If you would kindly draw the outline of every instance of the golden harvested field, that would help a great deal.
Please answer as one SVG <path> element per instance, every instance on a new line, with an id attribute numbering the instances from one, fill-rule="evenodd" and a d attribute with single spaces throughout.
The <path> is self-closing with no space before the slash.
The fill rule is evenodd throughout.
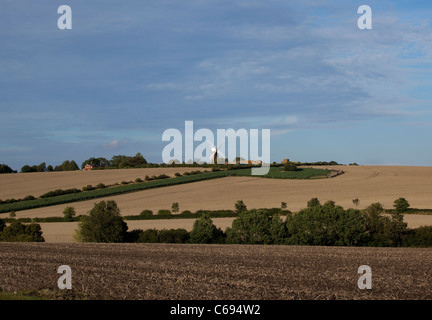
<path id="1" fill-rule="evenodd" d="M 286 202 L 289 210 L 294 211 L 304 208 L 308 200 L 313 197 L 318 197 L 321 202 L 332 200 L 346 208 L 354 206 L 352 200 L 356 198 L 360 200 L 359 208 L 364 208 L 374 202 L 381 202 L 385 208 L 392 208 L 393 201 L 400 197 L 405 197 L 410 203 L 412 208 L 432 208 L 432 167 L 372 166 L 337 166 L 347 172 L 335 178 L 327 179 L 295 180 L 273 179 L 267 179 L 256 177 L 230 177 L 153 189 L 70 204 L 75 208 L 78 214 L 86 214 L 93 206 L 95 202 L 111 199 L 116 201 L 123 215 L 136 215 L 146 208 L 155 212 L 160 209 L 170 209 L 173 202 L 178 202 L 181 211 L 188 210 L 195 211 L 201 209 L 233 209 L 235 201 L 242 199 L 246 204 L 248 208 L 279 207 L 282 201 Z M 175 167 L 171 172 L 166 169 L 136 169 L 141 171 L 137 171 L 133 169 L 102 171 L 95 172 L 98 178 L 84 179 L 88 173 L 82 172 L 76 172 L 68 173 L 70 180 L 77 179 L 76 185 L 84 185 L 96 181 L 102 180 L 103 174 L 107 175 L 106 182 L 124 180 L 141 175 L 163 173 L 170 174 L 181 170 Z M 10 183 L 7 191 L 10 196 L 19 194 L 24 186 L 28 190 L 37 190 L 39 184 L 43 186 L 45 191 L 56 187 L 48 187 L 44 177 L 50 180 L 50 173 L 38 175 L 41 179 L 18 183 Z M 68 204 L 53 206 L 17 212 L 17 217 L 40 217 L 61 216 L 64 209 Z M 59 175 L 55 183 L 59 187 L 66 187 L 65 177 Z M 19 175 L 3 175 L 9 180 L 15 177 L 20 180 Z M 5 187 L 1 187 L 0 198 L 6 198 L 2 193 Z"/>
<path id="2" fill-rule="evenodd" d="M 0 287 L 4 292 L 23 291 L 59 299 L 90 299 L 203 300 L 224 300 L 237 299 L 242 300 L 343 299 L 413 299 L 432 300 L 432 250 L 416 248 L 376 248 L 241 245 L 186 245 L 164 244 L 112 244 L 0 243 Z M 69 265 L 72 273 L 72 290 L 60 290 L 57 286 L 59 276 L 56 269 L 62 265 Z M 360 290 L 358 286 L 359 275 L 358 268 L 363 265 L 370 266 L 372 274 L 372 289 Z"/>
<path id="3" fill-rule="evenodd" d="M 166 174 L 173 177 L 176 172 L 183 173 L 187 171 L 197 170 L 203 168 L 194 168 L 180 167 L 178 168 L 138 168 L 110 170 L 72 171 L 38 173 L 40 172 L 28 173 L 6 174 L 0 175 L 0 199 L 5 200 L 11 198 L 22 198 L 28 195 L 32 195 L 36 197 L 49 191 L 60 189 L 81 188 L 88 185 L 96 185 L 100 183 L 108 185 L 125 181 L 135 181 L 136 178 L 140 178 L 143 180 L 146 175 L 155 175 Z"/>

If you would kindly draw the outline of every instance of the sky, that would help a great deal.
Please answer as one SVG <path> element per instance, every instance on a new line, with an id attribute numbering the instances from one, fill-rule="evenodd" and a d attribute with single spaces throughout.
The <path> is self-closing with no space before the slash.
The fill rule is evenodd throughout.
<path id="1" fill-rule="evenodd" d="M 91 157 L 105 157 L 109 159 L 114 155 L 134 155 L 139 152 L 150 162 L 162 163 L 162 150 L 168 143 L 161 140 L 164 130 L 175 128 L 183 132 L 186 121 L 194 121 L 194 129 L 271 129 L 271 162 L 286 159 L 303 162 L 330 161 L 368 165 L 404 165 L 431 166 L 432 162 L 432 6 L 431 0 L 363 1 L 214 0 L 150 1 L 74 0 L 60 1 L 0 0 L 0 161 L 19 171 L 24 164 L 34 165 L 45 162 L 54 166 L 66 160 L 74 160 L 79 164 Z M 72 8 L 72 30 L 59 30 L 57 8 L 65 4 Z M 357 25 L 359 6 L 365 4 L 372 8 L 372 29 L 360 30 Z"/>

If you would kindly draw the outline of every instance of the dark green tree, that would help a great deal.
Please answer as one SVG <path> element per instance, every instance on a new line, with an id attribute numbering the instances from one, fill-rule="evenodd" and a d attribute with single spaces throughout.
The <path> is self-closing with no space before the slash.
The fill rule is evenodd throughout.
<path id="1" fill-rule="evenodd" d="M 242 211 L 239 215 L 233 222 L 231 228 L 227 228 L 226 233 L 227 236 L 226 241 L 228 243 L 243 244 L 272 244 L 284 242 L 284 222 L 277 216 L 271 216 L 266 210 L 252 210 L 250 211 Z"/>
<path id="2" fill-rule="evenodd" d="M 307 203 L 307 207 L 310 208 L 317 206 L 320 206 L 320 200 L 319 202 L 318 198 L 314 198 L 310 199 Z"/>
<path id="3" fill-rule="evenodd" d="M 179 212 L 179 206 L 178 202 L 174 202 L 172 205 L 172 209 L 171 209 L 173 213 L 175 213 Z"/>
<path id="4" fill-rule="evenodd" d="M 12 173 L 14 172 L 13 169 L 8 166 L 9 165 L 4 164 L 0 164 L 0 174 L 7 173 Z"/>
<path id="5" fill-rule="evenodd" d="M 404 198 L 400 197 L 402 198 L 399 198 L 394 201 L 394 206 L 396 214 L 397 213 L 402 213 L 407 211 L 407 210 L 410 206 L 409 202 Z"/>
<path id="6" fill-rule="evenodd" d="M 224 233 L 221 229 L 216 227 L 213 223 L 212 219 L 207 214 L 203 214 L 199 219 L 195 220 L 192 230 L 190 234 L 190 242 L 195 243 L 204 243 L 202 244 L 211 243 L 223 243 L 224 239 Z"/>
<path id="7" fill-rule="evenodd" d="M 106 201 L 108 202 L 103 201 L 96 203 L 90 211 L 88 216 L 84 216 L 79 223 L 77 234 L 78 241 L 86 242 L 123 242 L 125 238 L 128 227 L 127 226 L 120 214 L 120 210 L 117 206 L 116 202 L 112 200 Z"/>
<path id="8" fill-rule="evenodd" d="M 63 212 L 64 217 L 65 221 L 69 222 L 74 221 L 74 218 L 76 215 L 75 209 L 72 207 L 66 207 Z"/>
<path id="9" fill-rule="evenodd" d="M 364 228 L 364 219 L 360 211 L 352 209 L 345 210 L 340 206 L 336 206 L 332 201 L 322 205 L 314 205 L 300 211 L 293 215 L 288 215 L 286 221 L 286 225 L 288 236 L 288 244 L 303 245 L 349 246 L 360 245 L 364 244 L 366 238 L 366 234 Z"/>
<path id="10" fill-rule="evenodd" d="M 244 202 L 242 201 L 244 200 L 238 200 L 235 204 L 235 211 L 238 215 L 239 214 L 243 212 L 247 211 L 247 208 Z"/>

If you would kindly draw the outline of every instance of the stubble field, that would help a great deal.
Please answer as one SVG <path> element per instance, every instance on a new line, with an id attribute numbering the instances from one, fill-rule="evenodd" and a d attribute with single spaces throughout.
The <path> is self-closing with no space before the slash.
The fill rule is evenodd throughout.
<path id="1" fill-rule="evenodd" d="M 281 299 L 285 300 L 296 299 L 432 299 L 432 249 L 385 248 L 315 247 L 241 245 L 184 245 L 162 244 L 71 244 L 27 243 L 0 243 L 0 288 L 6 292 L 21 291 L 57 299 L 149 299 L 204 300 L 249 299 L 256 300 Z M 72 290 L 60 290 L 57 286 L 57 268 L 61 265 L 69 265 L 72 271 Z M 360 276 L 357 269 L 362 265 L 368 265 L 372 271 L 372 290 L 360 290 L 357 283 Z"/>

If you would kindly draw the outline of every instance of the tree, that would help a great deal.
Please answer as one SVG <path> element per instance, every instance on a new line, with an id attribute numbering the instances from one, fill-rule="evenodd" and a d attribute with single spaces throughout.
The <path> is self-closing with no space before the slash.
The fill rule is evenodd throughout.
<path id="1" fill-rule="evenodd" d="M 47 167 L 47 171 L 50 172 L 54 171 L 54 169 L 52 165 L 48 165 Z"/>
<path id="2" fill-rule="evenodd" d="M 30 166 L 28 165 L 24 165 L 21 169 L 21 173 L 36 172 L 36 170 Z"/>
<path id="3" fill-rule="evenodd" d="M 340 206 L 335 205 L 334 202 L 328 202 L 322 206 L 320 205 L 314 205 L 300 211 L 293 215 L 288 215 L 286 221 L 286 225 L 288 237 L 288 244 L 303 245 L 314 245 L 341 246 L 346 245 L 351 246 L 364 244 L 366 238 L 366 234 L 364 228 L 364 219 L 360 211 L 352 209 L 345 210 Z"/>
<path id="4" fill-rule="evenodd" d="M 318 198 L 314 198 L 310 199 L 307 203 L 307 207 L 310 208 L 317 206 L 320 206 L 320 200 L 319 202 Z"/>
<path id="5" fill-rule="evenodd" d="M 243 212 L 247 211 L 247 208 L 244 202 L 242 201 L 244 200 L 238 200 L 235 204 L 235 208 L 236 214 L 239 214 Z"/>
<path id="6" fill-rule="evenodd" d="M 128 227 L 127 226 L 120 214 L 120 210 L 117 206 L 116 202 L 112 200 L 106 201 L 108 202 L 103 201 L 96 203 L 90 211 L 88 216 L 84 216 L 79 223 L 77 234 L 78 241 L 86 242 L 123 242 L 126 236 Z"/>
<path id="7" fill-rule="evenodd" d="M 357 197 L 356 199 L 354 199 L 352 200 L 353 204 L 357 207 L 359 205 L 360 201 Z"/>
<path id="8" fill-rule="evenodd" d="M 227 238 L 226 243 L 243 244 L 271 244 L 282 243 L 285 239 L 285 229 L 283 221 L 281 220 L 279 216 L 271 216 L 266 210 L 253 210 L 249 211 L 242 211 L 239 215 L 232 223 L 232 227 L 226 229 Z"/>
<path id="9" fill-rule="evenodd" d="M 28 225 L 24 225 L 16 220 L 13 220 L 10 225 L 4 228 L 1 234 L 1 238 L 3 241 L 14 242 L 44 242 L 44 238 L 42 237 L 42 233 L 41 228 L 39 224 L 32 223 Z"/>
<path id="10" fill-rule="evenodd" d="M 0 164 L 0 174 L 7 173 L 12 173 L 14 172 L 13 169 L 11 169 L 8 165 L 4 164 Z"/>
<path id="11" fill-rule="evenodd" d="M 285 202 L 281 202 L 281 209 L 286 209 L 287 207 L 287 203 Z"/>
<path id="12" fill-rule="evenodd" d="M 6 226 L 6 224 L 3 219 L 0 219 L 0 234 Z"/>
<path id="13" fill-rule="evenodd" d="M 396 212 L 398 213 L 402 213 L 407 211 L 407 210 L 410 206 L 409 202 L 404 198 L 401 197 L 401 198 L 396 199 L 394 202 L 394 207 Z"/>
<path id="14" fill-rule="evenodd" d="M 203 214 L 199 219 L 195 220 L 192 230 L 190 234 L 190 242 L 195 243 L 201 243 L 205 244 L 212 243 L 223 243 L 224 239 L 224 234 L 222 230 L 214 225 L 211 219 L 208 214 Z"/>
<path id="15" fill-rule="evenodd" d="M 179 212 L 179 206 L 178 202 L 174 202 L 172 205 L 172 212 L 175 213 Z"/>
<path id="16" fill-rule="evenodd" d="M 65 221 L 70 222 L 74 221 L 74 218 L 76 215 L 75 209 L 72 207 L 66 207 L 63 212 L 64 217 Z"/>

